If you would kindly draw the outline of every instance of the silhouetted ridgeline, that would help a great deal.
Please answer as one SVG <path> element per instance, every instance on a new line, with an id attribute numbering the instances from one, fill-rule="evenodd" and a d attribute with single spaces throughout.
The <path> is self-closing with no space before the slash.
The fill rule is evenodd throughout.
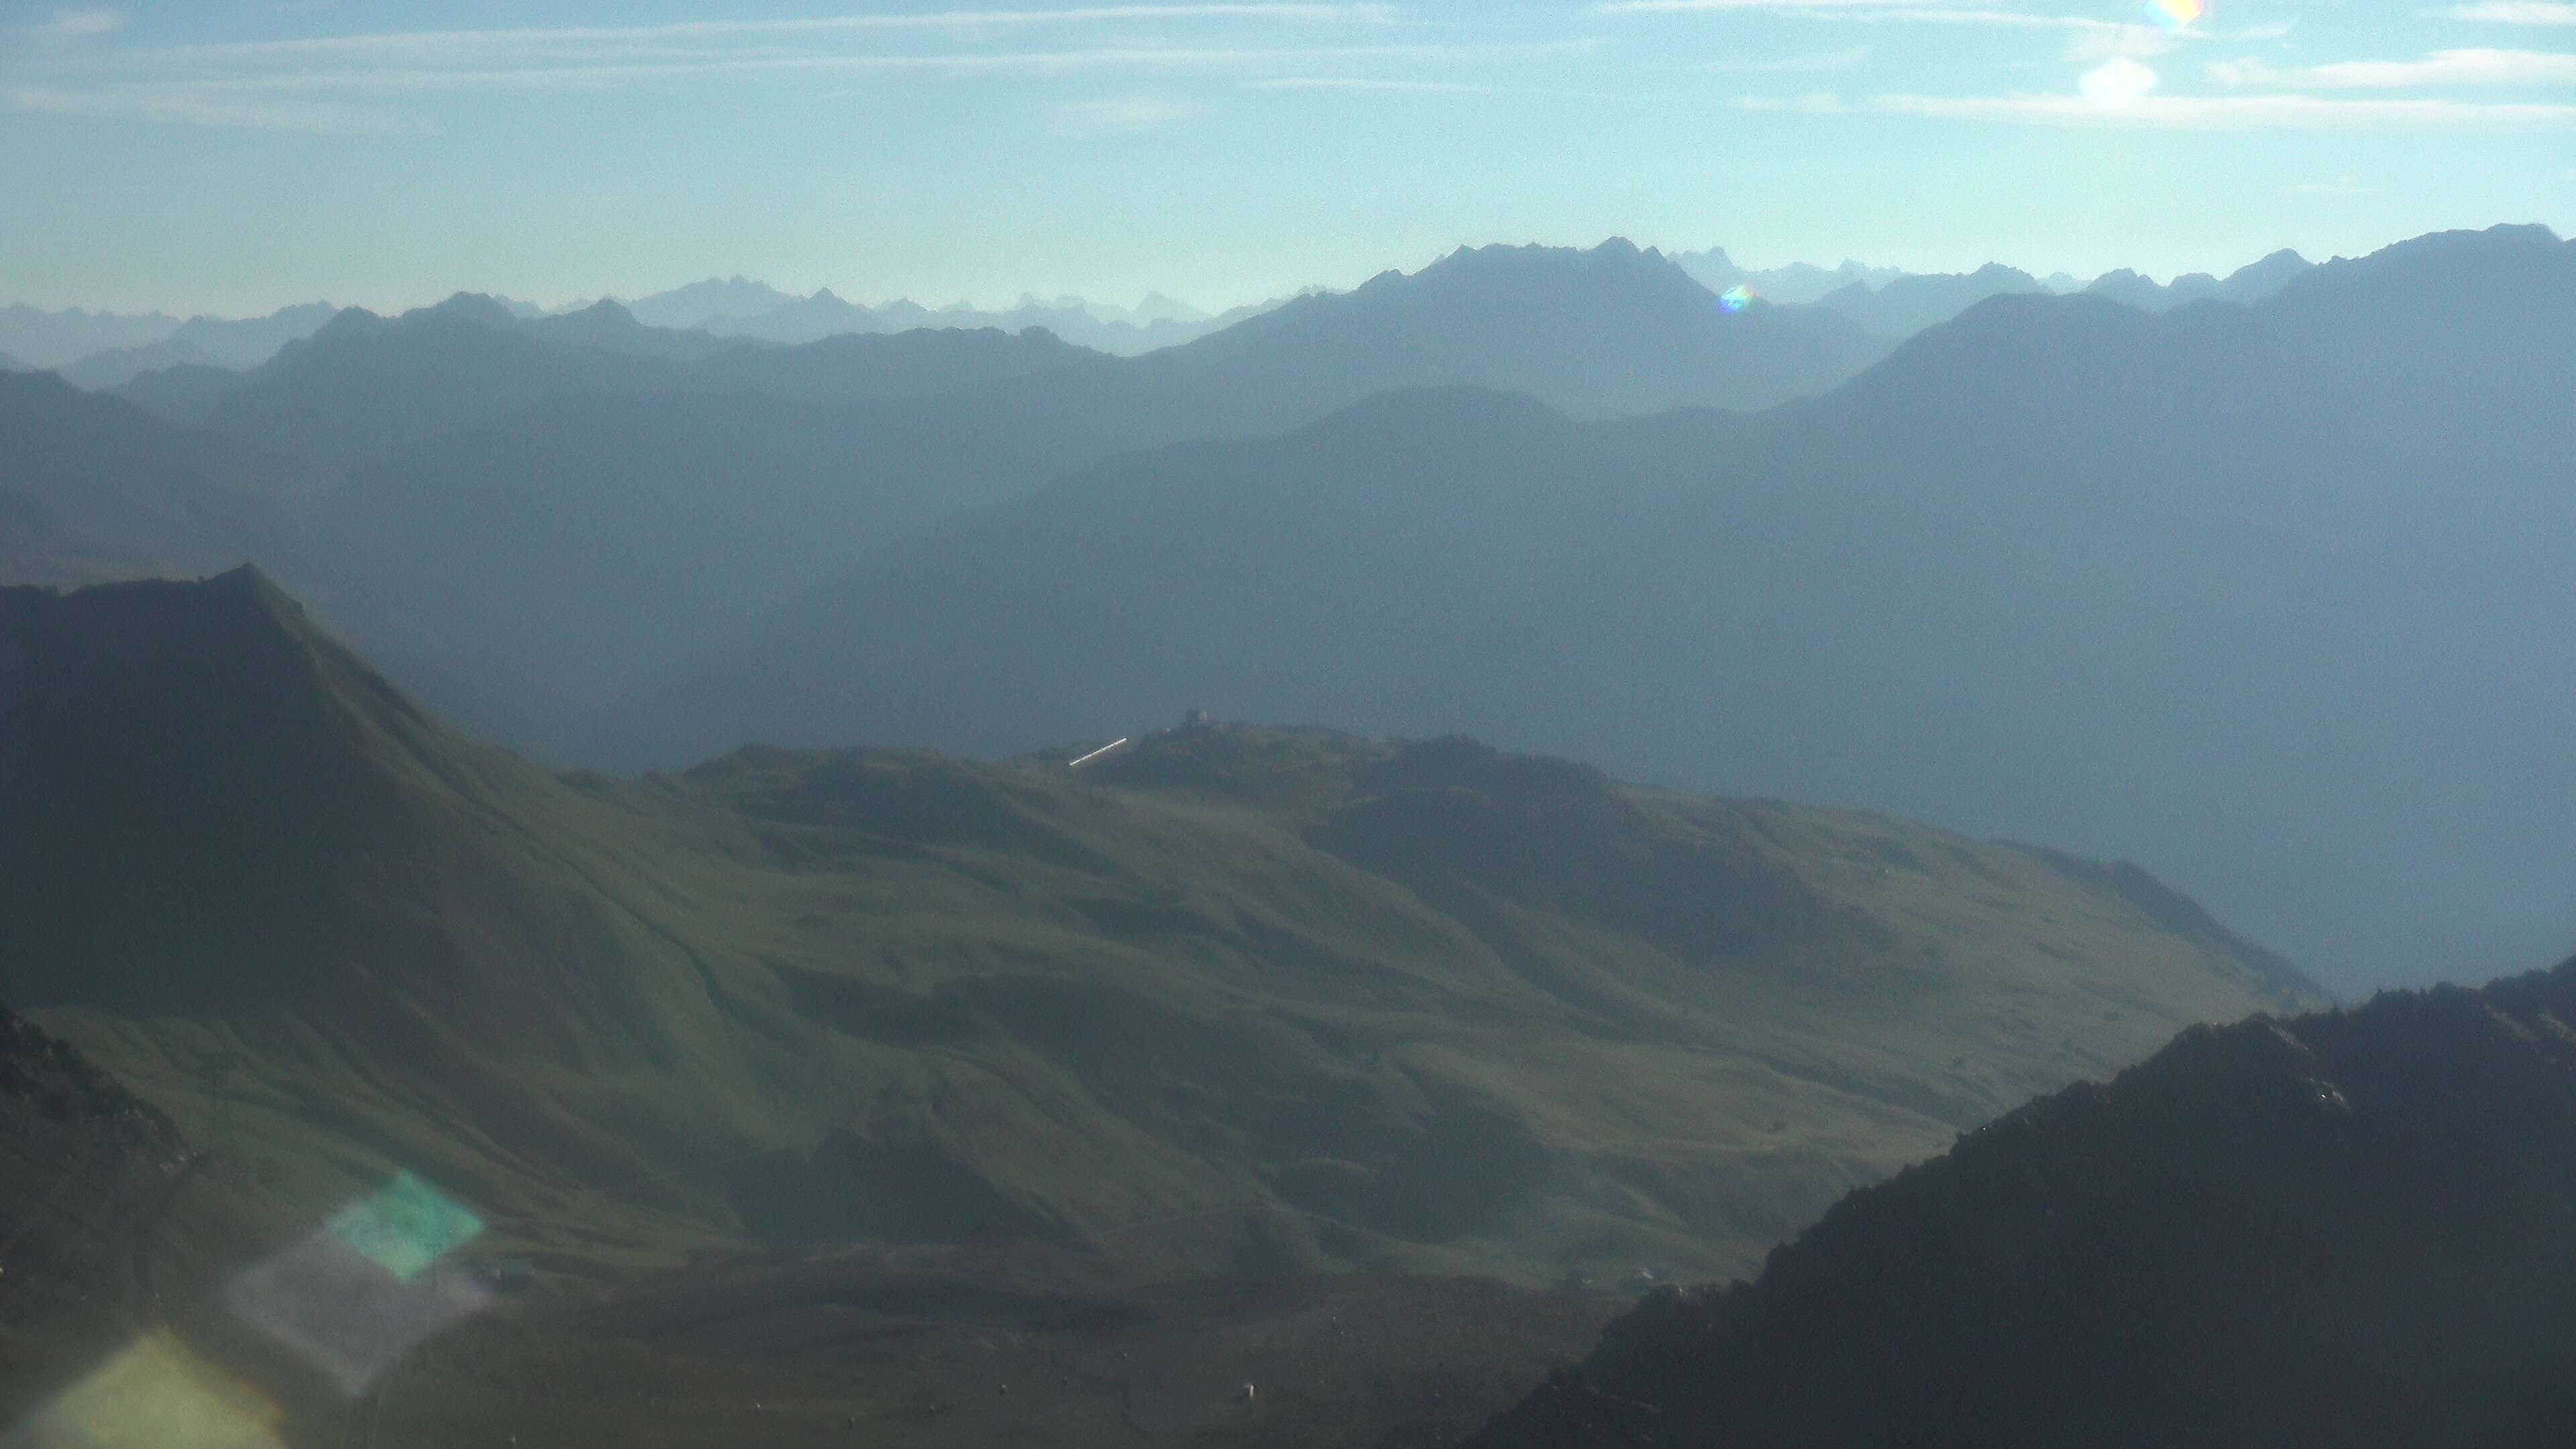
<path id="1" fill-rule="evenodd" d="M 2069 1087 L 1965 1136 L 1948 1155 L 1851 1195 L 1771 1260 L 1755 1283 L 1658 1295 L 1608 1330 L 1594 1355 L 1488 1426 L 1475 1449 L 1645 1449 L 1649 1446 L 2012 1446 L 2393 1445 L 2565 1446 L 2576 1434 L 2576 962 L 2483 989 L 2383 995 L 2359 1009 L 2193 1030 L 2110 1084 Z"/>

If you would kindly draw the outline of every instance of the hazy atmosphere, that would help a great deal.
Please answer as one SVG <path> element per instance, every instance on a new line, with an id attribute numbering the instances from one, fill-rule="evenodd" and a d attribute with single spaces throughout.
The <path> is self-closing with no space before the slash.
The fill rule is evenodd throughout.
<path id="1" fill-rule="evenodd" d="M 469 288 L 557 303 L 741 273 L 802 293 L 827 286 L 851 300 L 1004 303 L 1026 291 L 1126 302 L 1155 289 L 1211 310 L 1423 263 L 1463 242 L 1590 243 L 1613 233 L 1676 250 L 1721 245 L 1747 263 L 1864 261 L 1925 271 L 2224 272 L 2284 246 L 2322 259 L 2433 230 L 2510 219 L 2576 225 L 2576 69 L 2560 0 L 2441 4 L 2228 0 L 2212 5 L 1880 3 L 1876 0 L 1633 0 L 1602 4 L 1257 4 L 957 7 L 315 4 L 64 7 L 0 5 L 0 185 L 12 198 L 0 234 L 18 299 L 39 305 L 242 314 L 313 299 L 399 310 Z"/>
<path id="2" fill-rule="evenodd" d="M 0 5 L 0 1449 L 802 1449 L 864 1442 L 946 1449 L 2129 1449 L 2576 1444 L 2576 220 L 2576 0 L 1614 0 L 1603 4 Z"/>

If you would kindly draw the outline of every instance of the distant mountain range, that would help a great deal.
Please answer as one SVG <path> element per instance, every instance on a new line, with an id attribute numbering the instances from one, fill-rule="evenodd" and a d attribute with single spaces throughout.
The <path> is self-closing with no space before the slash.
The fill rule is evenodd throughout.
<path id="1" fill-rule="evenodd" d="M 1947 1155 L 1851 1196 L 1769 1261 L 1753 1283 L 1656 1296 L 1607 1331 L 1597 1351 L 1470 1440 L 1471 1449 L 1645 1449 L 1649 1446 L 2137 1446 L 2194 1444 L 2556 1447 L 2576 1438 L 2576 1256 L 2576 963 L 2485 988 L 2385 996 L 2353 1011 L 2190 1031 L 2141 1067 L 2043 1099 L 1964 1137 Z"/>
<path id="2" fill-rule="evenodd" d="M 1774 269 L 1745 269 L 1734 262 L 1722 247 L 1674 254 L 1675 262 L 1714 293 L 1740 286 L 1751 288 L 1776 304 L 1793 305 L 1814 302 L 1837 290 L 1853 285 L 1873 290 L 1910 274 L 1900 269 L 1869 266 L 1850 259 L 1831 269 L 1801 262 Z"/>
<path id="3" fill-rule="evenodd" d="M 32 367 L 49 369 L 64 366 L 102 350 L 145 346 L 171 337 L 183 324 L 183 319 L 156 313 L 133 315 L 93 312 L 78 308 L 51 311 L 16 303 L 0 306 L 0 349 Z"/>
<path id="4" fill-rule="evenodd" d="M 1830 386 L 1862 367 L 1883 346 L 1831 312 L 1758 306 L 1731 313 L 1663 258 L 1620 243 L 1585 252 L 1525 248 L 1462 253 L 1411 277 L 1391 273 L 1346 296 L 1304 298 L 1195 343 L 1127 360 L 1078 349 L 1042 332 L 924 330 L 783 347 L 645 327 L 611 303 L 548 319 L 519 319 L 490 299 L 464 297 L 393 320 L 352 311 L 252 373 L 153 373 L 120 391 L 233 454 L 293 460 L 295 497 L 322 492 L 264 558 L 336 623 L 459 718 L 562 759 L 586 756 L 564 725 L 835 576 L 870 547 L 1033 492 L 1059 472 L 1143 446 L 1300 426 L 1385 389 L 1468 382 L 1527 391 L 1584 414 L 1640 413 L 1682 404 L 1760 406 Z"/>
<path id="5" fill-rule="evenodd" d="M 1460 391 L 1383 398 L 1279 438 L 1210 442 L 1107 461 L 995 514 L 889 548 L 775 621 L 712 646 L 695 668 L 602 714 L 595 735 L 623 762 L 683 759 L 723 741 L 868 738 L 1008 753 L 1064 728 L 1106 733 L 1195 704 L 1244 717 L 1316 718 L 1414 734 L 1469 726 L 1521 747 L 1586 751 L 1642 777 L 1896 807 L 1937 821 L 2155 861 L 2304 959 L 2380 971 L 2427 967 L 2460 920 L 2486 922 L 2495 964 L 2542 953 L 2576 925 L 2555 884 L 2576 873 L 2576 771 L 2562 765 L 2547 700 L 2576 693 L 2576 659 L 2558 644 L 2555 560 L 2576 550 L 2562 482 L 2576 427 L 2576 248 L 2536 228 L 2438 236 L 2306 272 L 2261 303 L 2140 313 L 2098 295 L 1992 297 L 1835 392 L 1751 418 L 1704 412 L 1581 425 L 1523 398 Z"/>
<path id="6" fill-rule="evenodd" d="M 1194 340 L 1281 305 L 1279 298 L 1211 314 L 1155 291 L 1132 306 L 1026 295 L 1010 308 L 984 309 L 961 303 L 932 308 L 903 299 L 872 305 L 847 302 L 826 288 L 802 297 L 737 275 L 698 282 L 624 303 L 622 309 L 647 327 L 793 345 L 845 334 L 893 333 L 924 328 L 1047 330 L 1075 345 L 1125 357 Z M 181 366 L 244 370 L 264 362 L 286 344 L 317 331 L 337 310 L 319 302 L 286 307 L 265 317 L 249 319 L 40 310 L 19 303 L 0 309 L 0 366 L 54 369 L 85 388 L 117 387 L 149 372 Z M 1742 284 L 1775 304 L 1811 304 L 1841 291 L 1844 307 L 1875 332 L 1901 338 L 1896 319 L 1913 315 L 1927 326 L 2004 287 L 1980 291 L 1935 316 L 1918 301 L 1872 313 L 1858 300 L 1916 274 L 1848 261 L 1831 270 L 1806 264 L 1747 271 L 1716 249 L 1672 255 L 1676 264 L 1714 293 Z M 2208 296 L 2250 301 L 2261 293 L 2241 284 L 2259 270 L 2303 262 L 2284 252 L 2222 281 L 2204 274 L 2183 275 L 2164 287 L 2127 270 L 2106 274 L 2092 284 L 2148 311 Z M 579 305 L 552 309 L 501 297 L 500 309 L 523 321 L 583 311 Z M 2060 273 L 2046 284 L 2051 291 L 2074 291 L 2082 284 Z"/>
<path id="7" fill-rule="evenodd" d="M 186 365 L 238 370 L 260 365 L 288 344 L 313 334 L 332 319 L 338 309 L 320 302 L 289 307 L 262 318 L 234 321 L 199 316 L 179 325 L 171 335 L 148 344 L 93 352 L 59 369 L 67 381 L 93 390 L 117 386 L 149 371 Z"/>
<path id="8" fill-rule="evenodd" d="M 2203 273 L 2181 275 L 2162 285 L 2126 268 L 2102 275 L 2088 285 L 2062 273 L 2043 279 L 1997 263 L 1963 274 L 1919 274 L 1847 261 L 1832 271 L 1803 264 L 1765 271 L 1747 270 L 1734 263 L 1721 248 L 1676 255 L 1675 261 L 1714 292 L 1740 286 L 1779 304 L 1818 304 L 1848 316 L 1872 334 L 1896 341 L 1944 321 L 1991 296 L 2089 290 L 2145 311 L 2164 311 L 2191 301 L 2218 300 L 2247 304 L 2263 300 L 2311 265 L 2293 251 L 2279 251 L 2222 279 Z"/>
<path id="9" fill-rule="evenodd" d="M 1899 280 L 1825 304 L 1727 306 L 1651 250 L 1490 248 L 1286 305 L 1187 345 L 1116 359 L 1043 333 L 929 329 L 786 346 L 646 325 L 614 303 L 553 317 L 473 296 L 390 320 L 352 311 L 257 369 L 167 368 L 101 396 L 4 378 L 41 471 L 0 476 L 0 568 L 58 583 L 261 560 L 437 709 L 559 763 L 679 763 L 758 738 L 817 745 L 866 738 L 1008 754 L 1063 730 L 1114 733 L 1187 707 L 1423 733 L 1469 728 L 1517 746 L 1595 755 L 1640 778 L 1896 807 L 1948 824 L 2145 859 L 2346 982 L 2430 969 L 2458 918 L 2484 922 L 2493 967 L 2546 954 L 2576 922 L 2551 885 L 2575 864 L 2541 709 L 2472 710 L 2465 700 L 2554 698 L 2554 631 L 2497 625 L 2547 613 L 2552 461 L 2567 450 L 2566 246 L 2538 229 L 2499 229 L 2312 268 L 2284 254 L 2154 312 L 2005 272 Z M 1875 364 L 1893 331 L 1964 304 Z"/>
<path id="10" fill-rule="evenodd" d="M 961 303 L 934 309 L 901 299 L 873 306 L 847 302 L 826 289 L 801 297 L 738 277 L 713 279 L 636 300 L 628 306 L 637 318 L 652 326 L 704 330 L 717 335 L 795 344 L 843 334 L 900 332 L 923 328 L 999 329 L 1015 332 L 1038 326 L 1074 344 L 1124 357 L 1193 340 L 1279 305 L 1277 301 L 1242 306 L 1214 316 L 1159 293 L 1150 293 L 1134 307 L 1106 306 L 1070 296 L 1048 300 L 1026 295 L 1010 309 L 979 309 Z"/>

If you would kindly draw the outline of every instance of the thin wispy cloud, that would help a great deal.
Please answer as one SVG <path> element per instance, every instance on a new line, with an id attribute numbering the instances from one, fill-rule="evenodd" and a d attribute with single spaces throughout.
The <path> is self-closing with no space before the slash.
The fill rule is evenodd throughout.
<path id="1" fill-rule="evenodd" d="M 1599 14 L 1658 14 L 1742 11 L 1802 11 L 1884 9 L 1906 1 L 1902 0 L 1605 0 L 1592 8 Z"/>
<path id="2" fill-rule="evenodd" d="M 60 114 L 128 115 L 212 125 L 270 125 L 260 97 L 303 95 L 382 97 L 471 91 L 584 92 L 658 83 L 689 83 L 748 77 L 923 76 L 1053 76 L 1115 71 L 1220 73 L 1340 65 L 1447 67 L 1534 61 L 1583 53 L 1596 43 L 1580 36 L 1569 40 L 1494 44 L 1415 42 L 1314 46 L 1107 46 L 1054 50 L 909 52 L 818 52 L 766 49 L 605 64 L 536 64 L 501 67 L 363 66 L 226 71 L 107 83 L 93 87 L 49 86 L 47 109 Z M 307 129 L 358 130 L 361 126 L 316 124 Z"/>
<path id="3" fill-rule="evenodd" d="M 1873 53 L 1871 47 L 1864 45 L 1832 50 L 1811 52 L 1768 60 L 1748 60 L 1730 59 L 1710 63 L 1708 69 L 1714 72 L 1736 74 L 1791 74 L 1839 71 L 1856 68 L 1868 62 Z"/>
<path id="4" fill-rule="evenodd" d="M 1097 71 L 1225 70 L 1352 60 L 1426 64 L 1477 60 L 1489 47 L 1352 43 L 1400 23 L 1396 7 L 1381 3 L 1170 3 L 1084 6 L 1068 9 L 965 9 L 677 22 L 623 26 L 553 26 L 366 33 L 79 52 L 53 56 L 17 80 L 40 82 L 8 108 L 201 124 L 332 130 L 369 130 L 351 117 L 382 121 L 381 113 L 326 106 L 280 106 L 273 97 L 301 95 L 363 98 L 479 90 L 582 91 L 661 82 L 870 73 L 1050 75 Z M 1112 43 L 987 50 L 981 41 L 1013 34 L 1087 32 Z M 1223 43 L 1193 44 L 1175 38 L 1182 24 Z M 919 40 L 935 38 L 945 48 L 923 51 Z M 1115 43 L 1132 37 L 1152 37 L 1149 44 Z"/>
<path id="5" fill-rule="evenodd" d="M 2540 86 L 2576 84 L 2576 54 L 2496 49 L 2443 50 L 2417 59 L 2398 61 L 2353 61 L 2280 69 L 2259 60 L 2243 59 L 2214 63 L 2206 68 L 2210 80 L 2229 86 L 2273 85 L 2320 89 L 2429 88 L 2475 86 Z"/>
<path id="6" fill-rule="evenodd" d="M 2181 46 L 2183 38 L 2180 33 L 2150 26 L 2123 25 L 2075 31 L 2068 47 L 2068 58 L 2080 62 L 2119 58 L 2142 60 L 2169 55 Z"/>
<path id="7" fill-rule="evenodd" d="M 122 29 L 126 22 L 121 12 L 104 9 L 60 9 L 48 20 L 20 27 L 21 32 L 41 40 L 64 41 L 107 35 Z"/>
<path id="8" fill-rule="evenodd" d="M 1285 47 L 1215 46 L 1096 47 L 1064 50 L 752 55 L 615 65 L 532 66 L 472 70 L 351 68 L 210 79 L 199 84 L 259 89 L 408 89 L 529 86 L 593 87 L 628 81 L 716 76 L 912 72 L 1055 74 L 1114 68 L 1219 70 L 1325 61 L 1367 61 L 1454 64 L 1522 60 L 1577 53 L 1589 46 L 1582 41 L 1511 45 L 1425 44 Z"/>
<path id="9" fill-rule="evenodd" d="M 323 59 L 421 65 L 478 63 L 489 58 L 524 58 L 569 50 L 585 55 L 762 40 L 817 40 L 866 35 L 1095 27 L 1109 24 L 1190 20 L 1386 26 L 1400 18 L 1391 4 L 1216 4 L 1092 6 L 1060 10 L 951 10 L 766 19 L 675 22 L 632 26 L 533 27 L 391 32 L 184 45 L 129 52 L 121 59 L 135 65 L 193 66 Z"/>
<path id="10" fill-rule="evenodd" d="M 1936 119 L 2076 128 L 2139 128 L 2185 131 L 2460 129 L 2524 129 L 2576 126 L 2576 105 L 2537 103 L 2484 103 L 2445 99 L 2360 99 L 2291 93 L 2238 96 L 2178 96 L 2098 89 L 2096 94 L 2022 94 L 1994 97 L 1891 95 L 1875 98 L 1875 110 Z"/>
<path id="11" fill-rule="evenodd" d="M 2459 6 L 2447 12 L 2452 18 L 2522 26 L 2576 26 L 2576 0 L 2483 0 L 2483 2 Z"/>
<path id="12" fill-rule="evenodd" d="M 2148 58 L 2169 53 L 2186 41 L 2210 38 L 2204 32 L 2088 16 L 2001 9 L 1927 5 L 1918 0 L 1607 0 L 1593 8 L 1604 15 L 1668 15 L 1766 13 L 1824 21 L 1881 25 L 1904 24 L 2052 31 L 2070 35 L 2069 57 L 2080 61 L 2115 57 Z"/>
<path id="13" fill-rule="evenodd" d="M 1152 97 L 1121 97 L 1057 107 L 1048 128 L 1056 134 L 1083 137 L 1131 133 L 1170 125 L 1206 114 L 1208 107 L 1197 103 Z"/>
<path id="14" fill-rule="evenodd" d="M 1286 91 L 1330 91 L 1368 93 L 1446 95 L 1491 95 L 1498 87 L 1486 84 L 1454 81 L 1356 77 L 1287 76 L 1258 79 L 1244 83 L 1247 89 Z"/>
<path id="15" fill-rule="evenodd" d="M 401 118 L 379 110 L 333 103 L 232 97 L 164 87 L 115 87 L 82 89 L 13 85 L 0 87 L 0 108 L 21 113 L 91 119 L 334 135 L 387 135 L 411 129 Z"/>
<path id="16" fill-rule="evenodd" d="M 1731 103 L 1736 110 L 1757 113 L 1812 115 L 1840 115 L 1846 108 L 1840 96 L 1830 92 L 1811 92 L 1802 95 L 1783 97 L 1761 96 L 1737 96 Z"/>

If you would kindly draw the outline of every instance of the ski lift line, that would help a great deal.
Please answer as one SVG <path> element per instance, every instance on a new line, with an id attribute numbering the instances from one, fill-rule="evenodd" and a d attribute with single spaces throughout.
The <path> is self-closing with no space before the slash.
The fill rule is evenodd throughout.
<path id="1" fill-rule="evenodd" d="M 1122 737 L 1107 745 L 1086 754 L 1069 762 L 1067 768 L 1077 769 L 1129 743 L 1131 737 Z"/>

